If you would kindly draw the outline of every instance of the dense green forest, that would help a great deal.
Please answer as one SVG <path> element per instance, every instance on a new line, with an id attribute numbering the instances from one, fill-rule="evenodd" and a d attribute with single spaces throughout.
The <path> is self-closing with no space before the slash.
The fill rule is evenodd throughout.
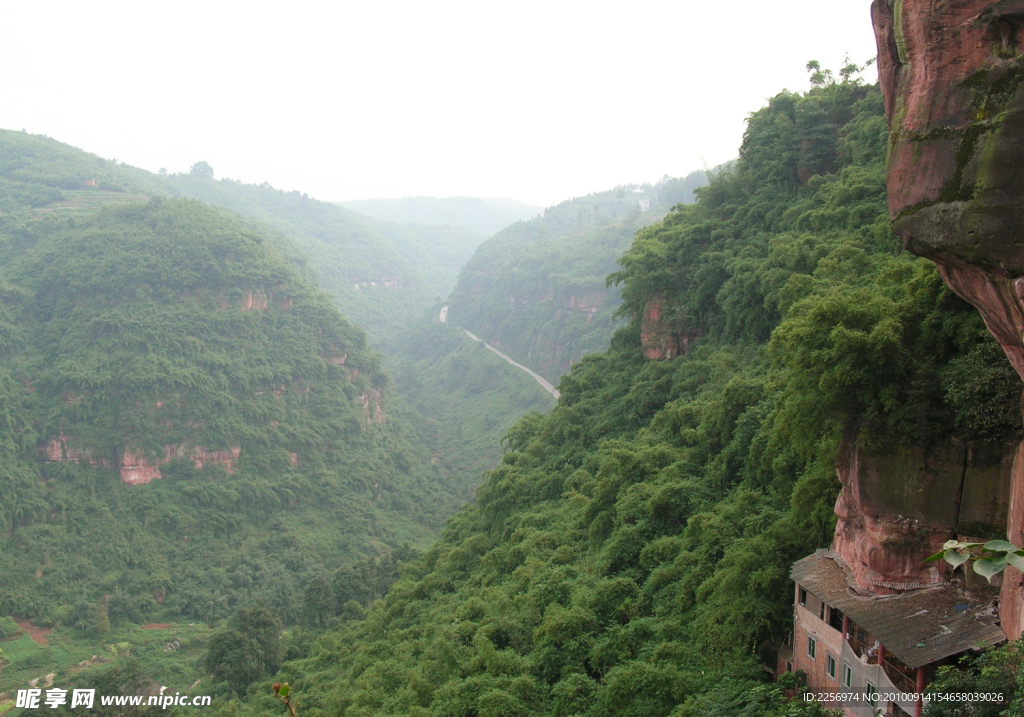
<path id="1" fill-rule="evenodd" d="M 0 498 L 0 615 L 64 628 L 42 649 L 16 627 L 0 649 L 0 691 L 51 670 L 67 678 L 78 659 L 111 651 L 95 643 L 113 639 L 115 654 L 143 660 L 111 671 L 110 682 L 157 679 L 187 685 L 204 672 L 196 656 L 225 646 L 203 629 L 179 627 L 181 654 L 137 625 L 155 621 L 217 623 L 260 604 L 274 620 L 316 628 L 351 600 L 368 605 L 397 578 L 396 567 L 432 542 L 446 517 L 471 496 L 481 473 L 500 458 L 500 437 L 519 415 L 550 408 L 550 398 L 529 378 L 436 319 L 437 298 L 453 287 L 458 267 L 483 237 L 456 227 L 409 227 L 350 216 L 343 209 L 294 193 L 214 178 L 202 162 L 188 175 L 159 176 L 98 158 L 44 137 L 0 131 L 0 309 L 3 471 Z M 401 399 L 370 339 L 386 347 L 409 332 L 398 360 L 413 401 Z M 405 284 L 351 287 L 352 280 L 392 276 L 404 271 Z M 369 338 L 331 305 L 346 307 L 377 330 Z M 153 480 L 147 486 L 125 485 L 141 474 Z"/>
<path id="2" fill-rule="evenodd" d="M 418 327 L 402 335 L 403 340 L 389 363 L 396 386 L 409 405 L 424 417 L 437 452 L 436 459 L 453 475 L 478 477 L 498 463 L 502 456 L 501 439 L 518 419 L 533 411 L 548 412 L 555 400 L 526 373 L 514 368 L 479 343 L 472 341 L 453 326 L 439 323 L 433 311 Z"/>
<path id="3" fill-rule="evenodd" d="M 480 245 L 470 261 L 462 268 L 457 285 L 450 298 L 450 320 L 474 332 L 525 365 L 557 384 L 557 378 L 587 354 L 604 351 L 620 322 L 615 320 L 620 298 L 618 290 L 606 288 L 606 277 L 617 268 L 616 262 L 630 244 L 637 229 L 660 219 L 675 204 L 693 202 L 693 190 L 707 182 L 706 172 L 696 172 L 684 178 L 665 178 L 656 185 L 628 185 L 570 200 L 546 209 L 541 217 L 511 225 Z"/>
<path id="4" fill-rule="evenodd" d="M 786 698 L 797 683 L 768 684 L 763 669 L 793 621 L 790 563 L 832 540 L 837 445 L 851 432 L 874 444 L 1020 437 L 1019 381 L 973 309 L 948 291 L 931 263 L 905 253 L 889 230 L 885 190 L 886 127 L 880 92 L 845 73 L 802 94 L 783 92 L 750 117 L 737 163 L 710 174 L 689 205 L 690 177 L 575 199 L 508 228 L 481 246 L 459 277 L 449 316 L 543 372 L 573 361 L 554 409 L 530 379 L 435 318 L 440 302 L 423 293 L 403 305 L 404 326 L 379 333 L 408 403 L 397 398 L 383 359 L 315 286 L 350 252 L 312 243 L 323 227 L 344 225 L 344 212 L 291 193 L 214 181 L 206 171 L 167 179 L 96 159 L 42 138 L 2 132 L 0 159 L 0 484 L 1 616 L 10 614 L 112 640 L 113 664 L 59 675 L 65 684 L 102 685 L 111 692 L 141 690 L 150 680 L 203 678 L 199 693 L 215 695 L 219 715 L 287 714 L 269 685 L 285 681 L 300 715 L 707 717 L 714 715 L 823 716 L 816 705 Z M 640 324 L 652 304 L 661 308 L 658 332 L 675 334 L 689 351 L 671 360 L 647 361 Z M 155 619 L 206 622 L 216 630 L 179 624 L 173 644 L 127 630 Z M 64 641 L 24 659 L 27 637 L 14 634 L 6 654 L 40 668 L 56 662 Z M 135 465 L 158 465 L 163 477 L 144 486 L 124 485 L 117 469 L 130 456 Z M 472 488 L 467 473 L 489 466 L 474 502 L 456 511 L 432 546 L 434 530 Z M 591 290 L 604 302 L 582 323 L 560 311 Z M 357 262 L 377 259 L 351 232 L 345 240 Z M 202 196 L 245 217 L 179 195 Z M 506 430 L 512 415 L 534 410 Z"/>
<path id="5" fill-rule="evenodd" d="M 456 476 L 466 499 L 481 473 L 500 457 L 500 436 L 523 413 L 550 405 L 547 395 L 515 369 L 491 356 L 482 358 L 487 368 L 486 393 L 473 394 L 457 379 L 443 373 L 463 364 L 453 355 L 444 359 L 432 343 L 438 301 L 455 287 L 458 272 L 485 236 L 455 224 L 432 226 L 426 221 L 445 217 L 471 226 L 483 220 L 489 227 L 512 211 L 518 218 L 528 207 L 496 200 L 399 200 L 396 220 L 410 217 L 421 223 L 410 225 L 355 216 L 340 207 L 311 199 L 301 193 L 276 190 L 268 185 L 249 185 L 230 180 L 214 180 L 210 166 L 200 163 L 188 174 L 156 175 L 95 157 L 50 139 L 0 130 L 0 180 L 20 182 L 21 199 L 12 194 L 0 201 L 28 203 L 47 213 L 76 214 L 127 201 L 144 201 L 151 197 L 190 197 L 235 211 L 275 230 L 267 233 L 276 250 L 306 277 L 319 283 L 346 317 L 366 330 L 372 344 L 386 355 L 388 370 L 399 377 L 397 393 L 407 394 L 421 414 L 419 430 L 431 436 L 445 472 Z M 456 353 L 473 349 L 472 341 L 464 340 L 451 346 Z M 441 413 L 459 420 L 438 420 Z M 508 399 L 526 392 L 531 398 Z"/>
<path id="6" fill-rule="evenodd" d="M 502 463 L 487 474 L 476 500 L 449 520 L 441 539 L 367 611 L 338 613 L 336 627 L 310 647 L 304 658 L 285 662 L 276 680 L 289 682 L 292 702 L 302 715 L 434 715 L 683 716 L 823 714 L 815 704 L 785 701 L 781 685 L 768 685 L 760 663 L 789 632 L 793 615 L 789 564 L 831 541 L 838 484 L 833 465 L 843 432 L 858 427 L 863 441 L 921 443 L 945 437 L 1000 439 L 1020 435 L 1019 382 L 973 309 L 948 291 L 931 263 L 904 253 L 888 228 L 884 175 L 887 134 L 880 92 L 845 75 L 842 83 L 826 83 L 805 94 L 781 93 L 751 116 L 737 163 L 699 191 L 696 205 L 678 206 L 662 221 L 641 230 L 610 281 L 621 284 L 628 325 L 616 333 L 606 353 L 584 357 L 561 382 L 562 399 L 550 415 L 531 414 L 507 432 Z M 638 319 L 651 300 L 667 307 L 668 325 L 692 338 L 689 354 L 670 360 L 645 360 Z M 246 703 L 226 708 L 232 714 L 281 712 L 267 683 L 256 683 Z"/>
<path id="7" fill-rule="evenodd" d="M 62 214 L 90 212 L 105 205 L 154 197 L 192 197 L 254 219 L 289 240 L 278 250 L 325 289 L 346 317 L 365 329 L 374 345 L 388 352 L 395 346 L 395 335 L 416 325 L 425 307 L 451 292 L 459 270 L 485 235 L 459 226 L 411 226 L 365 217 L 358 217 L 336 205 L 311 199 L 300 191 L 284 192 L 267 184 L 251 185 L 228 179 L 214 180 L 210 166 L 201 162 L 186 174 L 157 175 L 91 155 L 47 138 L 0 129 L 0 209 L 23 204 Z"/>
<path id="8" fill-rule="evenodd" d="M 419 407 L 418 430 L 432 437 L 444 470 L 463 486 L 460 495 L 468 498 L 479 475 L 500 457 L 500 438 L 511 423 L 526 412 L 550 405 L 546 394 L 505 363 L 485 356 L 487 391 L 479 396 L 442 370 L 462 365 L 454 355 L 443 360 L 432 340 L 438 301 L 455 287 L 458 272 L 484 236 L 459 226 L 406 225 L 356 216 L 337 206 L 311 199 L 301 193 L 276 190 L 268 185 L 249 185 L 230 180 L 214 180 L 211 167 L 201 162 L 188 174 L 157 175 L 95 157 L 55 141 L 18 132 L 0 131 L 0 180 L 17 183 L 19 190 L 0 198 L 16 208 L 21 202 L 48 214 L 77 215 L 124 202 L 147 201 L 149 197 L 193 197 L 259 221 L 274 249 L 307 278 L 320 284 L 345 316 L 366 330 L 372 344 L 383 351 L 390 371 L 403 378 L 397 386 L 398 393 L 414 393 L 411 403 Z M 499 200 L 461 201 L 434 200 L 425 204 L 455 219 L 496 221 L 511 209 Z M 466 339 L 450 346 L 455 352 L 472 350 L 473 343 Z M 458 417 L 458 421 L 438 420 L 440 413 Z M 533 396 L 521 400 L 507 398 L 524 392 Z"/>
<path id="9" fill-rule="evenodd" d="M 258 602 L 284 623 L 317 625 L 324 607 L 316 599 L 316 586 L 330 579 L 348 581 L 367 604 L 394 580 L 393 553 L 409 558 L 432 542 L 445 519 L 472 494 L 476 474 L 455 472 L 437 460 L 435 429 L 396 396 L 382 357 L 309 279 L 309 264 L 284 232 L 193 199 L 172 199 L 162 178 L 103 161 L 43 138 L 3 132 L 0 196 L 0 531 L 0 615 L 70 629 L 45 650 L 17 630 L 0 647 L 0 691 L 96 653 L 107 636 L 131 634 L 136 654 L 145 655 L 155 637 L 133 632 L 132 625 L 158 621 L 216 623 Z M 166 677 L 194 682 L 198 666 L 177 658 Z M 153 670 L 171 648 L 158 644 L 141 674 Z M 196 630 L 185 639 L 190 651 L 201 650 L 208 636 Z M 368 566 L 353 581 L 343 576 L 359 565 Z"/>
<path id="10" fill-rule="evenodd" d="M 441 470 L 430 468 L 430 447 L 415 431 L 400 403 L 392 405 L 381 356 L 368 346 L 364 332 L 343 319 L 326 298 L 274 253 L 256 227 L 193 200 L 153 200 L 78 218 L 15 212 L 5 215 L 0 230 L 4 291 L 5 486 L 0 513 L 5 560 L 0 577 L 1 609 L 49 624 L 65 619 L 75 602 L 113 593 L 122 596 L 126 617 L 163 611 L 214 621 L 239 602 L 263 596 L 288 619 L 296 618 L 295 594 L 311 575 L 406 540 L 425 544 L 463 495 L 447 488 Z M 145 488 L 123 485 L 119 473 L 164 462 L 162 477 Z"/>

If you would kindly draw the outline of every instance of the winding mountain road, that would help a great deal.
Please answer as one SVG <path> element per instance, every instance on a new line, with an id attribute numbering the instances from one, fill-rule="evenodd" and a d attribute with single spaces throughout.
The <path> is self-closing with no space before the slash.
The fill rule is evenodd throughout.
<path id="1" fill-rule="evenodd" d="M 510 364 L 524 371 L 536 380 L 536 382 L 555 398 L 556 400 L 560 398 L 560 392 L 551 383 L 535 372 L 517 362 L 499 350 L 484 341 L 472 333 L 464 329 L 458 328 L 465 334 L 476 342 L 481 343 L 489 350 L 496 354 Z M 439 318 L 439 322 L 447 324 L 448 304 L 440 308 Z"/>

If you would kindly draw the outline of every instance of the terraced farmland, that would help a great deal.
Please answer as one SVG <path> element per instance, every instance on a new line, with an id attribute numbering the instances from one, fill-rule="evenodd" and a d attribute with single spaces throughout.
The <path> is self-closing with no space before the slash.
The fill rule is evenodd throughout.
<path id="1" fill-rule="evenodd" d="M 38 644 L 26 633 L 22 633 L 18 639 L 0 642 L 3 658 L 10 663 L 0 670 L 0 694 L 21 686 L 32 680 L 57 671 L 68 664 L 80 660 L 67 651 L 64 647 L 55 645 L 44 647 Z"/>
<path id="2" fill-rule="evenodd" d="M 86 214 L 94 212 L 105 207 L 131 202 L 141 202 L 148 201 L 149 197 L 145 195 L 95 190 L 65 190 L 67 199 L 36 210 L 40 213 L 55 213 Z"/>

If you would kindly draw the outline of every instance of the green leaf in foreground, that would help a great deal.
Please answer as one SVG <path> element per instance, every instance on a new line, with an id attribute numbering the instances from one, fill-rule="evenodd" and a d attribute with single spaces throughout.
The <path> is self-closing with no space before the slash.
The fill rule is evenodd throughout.
<path id="1" fill-rule="evenodd" d="M 1004 570 L 1007 564 L 1007 559 L 1005 555 L 995 558 L 981 558 L 974 562 L 974 571 L 978 574 L 984 576 L 990 583 L 993 576 Z"/>

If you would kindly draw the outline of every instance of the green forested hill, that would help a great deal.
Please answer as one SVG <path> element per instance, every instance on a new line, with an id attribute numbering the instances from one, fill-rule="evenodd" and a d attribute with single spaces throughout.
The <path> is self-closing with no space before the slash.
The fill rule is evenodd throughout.
<path id="1" fill-rule="evenodd" d="M 470 261 L 462 268 L 457 285 L 450 298 L 450 318 L 553 381 L 583 356 L 605 349 L 617 325 L 615 314 L 620 302 L 619 290 L 606 288 L 606 277 L 617 268 L 616 261 L 629 245 L 637 229 L 661 218 L 674 204 L 693 200 L 692 190 L 708 181 L 701 171 L 682 179 L 666 179 L 657 185 L 627 186 L 570 200 L 545 210 L 543 216 L 510 226 L 480 245 Z"/>
<path id="2" fill-rule="evenodd" d="M 287 622 L 303 617 L 303 591 L 312 579 L 406 541 L 425 545 L 466 494 L 440 467 L 431 465 L 431 449 L 391 390 L 378 353 L 369 347 L 365 333 L 345 320 L 328 300 L 277 253 L 288 241 L 249 221 L 194 200 L 111 201 L 105 210 L 62 207 L 62 183 L 80 185 L 76 154 L 52 171 L 38 171 L 45 163 L 5 168 L 20 186 L 4 196 L 0 224 L 0 498 L 0 615 L 16 614 L 44 624 L 71 623 L 74 615 L 108 615 L 111 622 L 151 620 L 160 617 L 215 621 L 261 597 Z M 125 183 L 118 188 L 139 192 L 153 188 Z M 125 485 L 141 476 L 153 480 L 146 486 Z"/>
<path id="3" fill-rule="evenodd" d="M 353 217 L 338 207 L 261 186 L 214 180 L 203 172 L 162 177 L 97 158 L 44 137 L 0 131 L 0 553 L 0 613 L 63 627 L 60 639 L 104 640 L 112 627 L 121 636 L 145 621 L 217 622 L 256 604 L 273 620 L 317 626 L 351 597 L 365 604 L 394 580 L 396 563 L 413 555 L 401 542 L 423 549 L 500 455 L 499 437 L 523 413 L 550 408 L 549 397 L 526 376 L 436 319 L 436 300 L 453 287 L 457 269 L 482 237 L 454 227 L 409 227 Z M 67 652 L 15 653 L 13 665 L 0 653 L 0 692 L 73 660 Z M 343 318 L 313 280 L 322 282 L 335 302 L 369 325 L 375 342 L 401 351 L 398 364 L 410 401 L 401 401 L 362 329 Z M 146 681 L 148 669 L 190 683 L 203 672 L 196 664 L 170 666 L 150 655 L 142 667 L 120 663 L 108 674 Z M 196 627 L 191 651 L 210 637 Z"/>
<path id="4" fill-rule="evenodd" d="M 156 175 L 91 155 L 48 138 L 0 129 L 0 200 L 12 206 L 27 204 L 48 213 L 72 214 L 87 213 L 105 205 L 158 197 L 192 197 L 254 219 L 287 237 L 290 260 L 298 252 L 305 257 L 305 267 L 332 297 L 345 316 L 367 330 L 374 345 L 391 351 L 395 335 L 415 324 L 425 308 L 452 291 L 458 270 L 485 236 L 456 226 L 405 226 L 368 217 L 358 217 L 336 205 L 311 199 L 302 193 L 277 190 L 268 185 L 249 185 L 230 180 L 216 180 L 204 173 Z"/>
<path id="5" fill-rule="evenodd" d="M 252 218 L 275 249 L 309 279 L 318 281 L 348 318 L 367 329 L 371 342 L 389 354 L 392 367 L 408 380 L 399 383 L 422 413 L 417 429 L 431 437 L 435 464 L 461 486 L 459 494 L 468 497 L 479 475 L 500 456 L 499 438 L 513 421 L 528 411 L 549 406 L 548 396 L 515 369 L 492 356 L 471 354 L 483 361 L 477 381 L 461 382 L 455 373 L 466 370 L 457 354 L 475 348 L 468 339 L 456 340 L 451 355 L 438 354 L 439 345 L 448 346 L 455 337 L 439 338 L 436 317 L 437 301 L 453 288 L 459 270 L 483 236 L 455 226 L 408 226 L 352 215 L 340 207 L 311 199 L 298 192 L 283 192 L 266 185 L 247 185 L 230 180 L 213 180 L 208 171 L 177 175 L 155 175 L 90 155 L 55 141 L 18 132 L 0 131 L 0 156 L 4 157 L 6 176 L 23 178 L 20 198 L 7 194 L 9 202 L 34 205 L 39 216 L 80 217 L 109 205 L 148 201 L 148 197 L 193 197 Z M 470 386 L 483 389 L 478 396 Z"/>
<path id="6" fill-rule="evenodd" d="M 436 258 L 436 247 L 455 239 L 475 245 L 479 238 L 454 229 L 450 234 L 432 229 L 423 232 L 375 220 L 356 217 L 337 206 L 315 200 L 297 192 L 284 192 L 265 185 L 247 185 L 227 180 L 216 180 L 196 174 L 182 174 L 165 177 L 164 185 L 172 195 L 194 197 L 256 219 L 283 232 L 314 268 L 317 279 L 346 317 L 366 329 L 375 345 L 390 352 L 395 335 L 408 328 L 439 296 L 443 296 L 453 283 L 451 262 Z M 401 240 L 397 244 L 385 233 Z"/>
<path id="7" fill-rule="evenodd" d="M 889 231 L 884 187 L 885 123 L 879 89 L 846 81 L 817 87 L 805 95 L 782 93 L 751 117 L 737 164 L 699 192 L 699 201 L 640 231 L 616 275 L 632 322 L 617 333 L 606 353 L 585 357 L 561 383 L 562 398 L 552 414 L 525 417 L 506 435 L 503 463 L 489 473 L 476 502 L 450 519 L 442 537 L 366 614 L 348 614 L 302 658 L 285 664 L 277 680 L 290 682 L 293 701 L 305 717 L 391 715 L 544 715 L 594 717 L 718 717 L 722 715 L 821 715 L 816 704 L 785 702 L 780 686 L 767 684 L 760 664 L 791 629 L 790 563 L 832 540 L 836 450 L 843 431 L 858 426 L 863 440 L 924 444 L 935 439 L 1019 436 L 1019 382 L 973 310 L 946 289 L 932 264 L 905 254 Z M 665 307 L 670 330 L 688 333 L 690 353 L 670 360 L 646 361 L 640 334 L 640 315 L 652 300 Z M 245 711 L 270 714 L 281 711 L 266 685 L 255 685 Z"/>

